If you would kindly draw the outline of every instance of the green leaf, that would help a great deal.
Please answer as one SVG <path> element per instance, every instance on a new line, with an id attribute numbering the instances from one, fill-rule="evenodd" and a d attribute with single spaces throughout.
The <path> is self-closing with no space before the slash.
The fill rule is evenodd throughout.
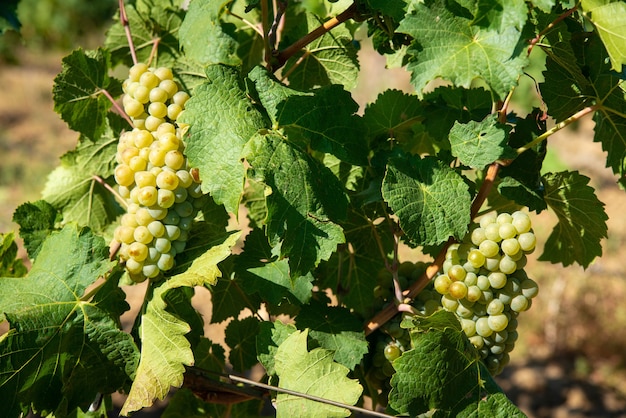
<path id="1" fill-rule="evenodd" d="M 76 222 L 80 225 L 91 227 L 96 232 L 104 231 L 123 212 L 112 193 L 93 177 L 97 176 L 104 180 L 108 180 L 108 184 L 112 186 L 114 182 L 111 177 L 114 170 L 118 138 L 113 130 L 109 128 L 106 133 L 95 142 L 85 141 L 80 142 L 76 149 L 65 154 L 61 159 L 61 165 L 50 174 L 41 196 L 62 214 L 63 223 Z"/>
<path id="2" fill-rule="evenodd" d="M 253 418 L 260 417 L 262 402 L 254 399 L 243 402 L 235 403 L 229 403 L 224 401 L 224 393 L 220 393 L 215 395 L 220 402 L 225 402 L 221 404 L 210 402 L 205 402 L 188 389 L 184 388 L 175 393 L 168 401 L 167 407 L 161 416 L 163 418 L 195 418 L 218 417 L 228 416 L 230 418 Z"/>
<path id="3" fill-rule="evenodd" d="M 194 359 L 190 343 L 184 336 L 191 331 L 189 324 L 170 312 L 167 304 L 168 292 L 181 287 L 201 286 L 214 283 L 220 273 L 216 265 L 229 255 L 232 247 L 236 242 L 238 234 L 233 234 L 221 244 L 210 249 L 204 256 L 200 257 L 184 272 L 168 279 L 155 287 L 142 315 L 139 336 L 142 345 L 139 365 L 129 394 L 122 408 L 121 416 L 152 405 L 155 399 L 164 399 L 171 387 L 180 387 L 183 382 L 184 365 L 193 365 Z"/>
<path id="4" fill-rule="evenodd" d="M 378 11 L 384 15 L 392 17 L 398 21 L 402 19 L 407 11 L 408 4 L 406 0 L 399 0 L 391 2 L 387 0 L 367 0 L 367 3 L 370 9 Z"/>
<path id="5" fill-rule="evenodd" d="M 290 141 L 298 143 L 307 143 L 315 150 L 326 153 L 331 153 L 341 160 L 352 164 L 367 165 L 367 147 L 364 139 L 365 131 L 362 119 L 357 115 L 358 105 L 352 98 L 349 92 L 339 85 L 334 85 L 320 88 L 308 93 L 304 93 L 281 84 L 264 70 L 259 67 L 252 70 L 249 77 L 255 84 L 260 101 L 267 110 L 276 130 L 282 130 Z"/>
<path id="6" fill-rule="evenodd" d="M 251 267 L 246 270 L 247 274 L 242 272 L 242 279 L 246 285 L 247 292 L 258 292 L 261 297 L 271 303 L 276 305 L 280 304 L 283 298 L 287 297 L 291 303 L 305 303 L 310 299 L 313 286 L 311 282 L 315 279 L 310 273 L 304 276 L 294 278 L 290 277 L 288 261 L 283 259 L 264 263 L 258 267 Z"/>
<path id="7" fill-rule="evenodd" d="M 212 65 L 207 68 L 208 81 L 196 88 L 192 97 L 186 104 L 186 110 L 182 122 L 190 124 L 190 134 L 187 138 L 187 147 L 186 152 L 191 165 L 199 168 L 202 181 L 202 190 L 212 196 L 216 203 L 224 205 L 228 211 L 236 213 L 243 192 L 244 178 L 244 168 L 241 160 L 243 147 L 258 129 L 265 127 L 266 123 L 262 115 L 254 106 L 247 94 L 237 69 L 219 65 Z"/>
<path id="8" fill-rule="evenodd" d="M 499 123 L 496 115 L 491 115 L 480 122 L 471 121 L 467 123 L 462 123 L 456 122 L 450 132 L 449 137 L 452 155 L 458 158 L 462 164 L 466 165 L 473 168 L 483 168 L 487 165 L 497 160 L 510 155 L 514 151 L 506 145 L 508 139 L 508 135 L 511 128 L 507 125 Z"/>
<path id="9" fill-rule="evenodd" d="M 297 331 L 294 325 L 290 324 L 284 324 L 278 320 L 271 322 L 262 322 L 257 336 L 256 343 L 257 356 L 259 361 L 264 367 L 269 376 L 273 376 L 276 374 L 275 365 L 275 359 L 278 348 L 290 335 Z"/>
<path id="10" fill-rule="evenodd" d="M 452 313 L 441 311 L 426 320 L 417 319 L 416 326 L 411 332 L 413 349 L 405 352 L 392 363 L 396 372 L 391 380 L 392 389 L 389 395 L 389 406 L 397 413 L 414 416 L 435 411 L 443 416 L 459 416 L 492 417 L 482 413 L 489 411 L 489 407 L 496 407 L 498 411 L 507 411 L 506 415 L 497 414 L 492 416 L 505 417 L 521 417 L 525 416 L 502 393 L 478 358 L 478 354 L 463 332 L 458 321 Z"/>
<path id="11" fill-rule="evenodd" d="M 19 31 L 21 27 L 21 23 L 18 19 L 17 14 L 17 9 L 19 0 L 5 0 L 0 6 L 0 36 L 6 31 L 10 29 L 17 31 Z"/>
<path id="12" fill-rule="evenodd" d="M 586 16 L 594 25 L 604 45 L 611 60 L 611 68 L 621 74 L 623 65 L 626 65 L 626 4 L 622 1 L 600 0 L 582 0 L 581 6 Z"/>
<path id="13" fill-rule="evenodd" d="M 180 6 L 182 2 L 178 0 L 138 0 L 133 4 L 126 4 L 125 9 L 137 57 L 137 62 L 149 63 L 155 67 L 163 66 L 172 68 L 181 56 L 178 38 L 178 33 L 185 13 Z M 119 17 L 115 15 L 116 23 L 109 29 L 105 42 L 105 46 L 111 53 L 112 62 L 116 64 L 123 63 L 130 67 L 132 63 L 129 46 L 124 27 L 119 21 Z M 155 42 L 159 42 L 154 55 L 153 49 Z"/>
<path id="14" fill-rule="evenodd" d="M 369 217 L 364 213 L 351 206 L 348 212 L 348 219 L 342 223 L 346 237 L 346 245 L 342 245 L 329 261 L 320 267 L 320 275 L 323 279 L 324 286 L 334 289 L 343 306 L 353 310 L 364 319 L 371 317 L 378 310 L 382 307 L 383 301 L 379 298 L 374 298 L 374 290 L 378 283 L 378 274 L 385 261 L 379 249 L 379 243 L 384 248 L 392 248 L 392 237 L 389 233 L 389 224 L 384 222 L 376 224 L 372 221 L 382 214 L 374 213 Z"/>
<path id="15" fill-rule="evenodd" d="M 339 25 L 306 45 L 300 52 L 290 57 L 283 68 L 283 74 L 287 76 L 290 86 L 296 89 L 308 90 L 314 87 L 335 84 L 342 85 L 349 90 L 355 87 L 358 79 L 359 65 L 357 57 L 357 50 L 353 43 L 353 37 L 349 29 L 344 25 Z M 294 16 L 288 8 L 281 46 L 290 45 L 324 23 L 320 18 L 310 13 L 300 13 Z"/>
<path id="16" fill-rule="evenodd" d="M 546 186 L 545 199 L 548 205 L 556 214 L 559 221 L 546 241 L 543 254 L 538 259 L 542 261 L 549 261 L 553 263 L 561 263 L 565 266 L 576 263 L 586 268 L 598 256 L 602 254 L 601 239 L 607 237 L 607 228 L 606 221 L 608 217 L 604 210 L 604 205 L 596 196 L 593 188 L 588 185 L 589 178 L 576 172 L 564 172 L 544 175 L 544 182 Z"/>
<path id="17" fill-rule="evenodd" d="M 13 222 L 17 223 L 20 227 L 19 232 L 30 258 L 35 259 L 44 241 L 50 234 L 55 229 L 58 213 L 54 207 L 44 200 L 40 200 L 32 203 L 28 202 L 17 207 L 13 215 Z"/>
<path id="18" fill-rule="evenodd" d="M 62 59 L 62 71 L 55 77 L 53 91 L 54 109 L 68 125 L 72 129 L 79 132 L 92 141 L 98 140 L 107 127 L 107 113 L 113 103 L 101 92 L 107 89 L 114 97 L 121 92 L 121 87 L 118 81 L 108 76 L 110 65 L 110 59 L 108 50 L 99 49 L 94 51 L 85 51 L 79 49 Z"/>
<path id="19" fill-rule="evenodd" d="M 241 60 L 237 54 L 238 43 L 236 37 L 236 26 L 231 23 L 225 23 L 223 17 L 234 0 L 222 0 L 209 2 L 193 1 L 189 4 L 189 8 L 180 28 L 180 42 L 186 55 L 193 57 L 202 65 L 212 64 L 241 65 Z"/>
<path id="20" fill-rule="evenodd" d="M 414 41 L 407 52 L 413 56 L 407 67 L 412 74 L 411 82 L 420 95 L 429 82 L 439 77 L 451 81 L 454 85 L 469 88 L 473 80 L 480 77 L 494 93 L 496 97 L 502 99 L 517 83 L 517 79 L 527 62 L 526 49 L 520 47 L 521 31 L 510 25 L 501 32 L 495 30 L 472 25 L 469 18 L 459 15 L 452 8 L 452 4 L 441 0 L 422 2 L 418 0 L 412 0 L 410 13 L 401 21 L 398 32 L 405 33 L 413 37 Z"/>
<path id="21" fill-rule="evenodd" d="M 347 208 L 347 199 L 337 179 L 327 168 L 291 143 L 284 141 L 282 137 L 273 132 L 266 135 L 256 135 L 247 146 L 244 155 L 252 167 L 250 177 L 263 182 L 272 189 L 266 200 L 268 209 L 267 230 L 268 236 L 273 243 L 282 238 L 281 257 L 289 257 L 290 276 L 295 277 L 304 276 L 319 264 L 320 260 L 327 260 L 335 250 L 337 245 L 345 241 L 342 229 L 336 222 L 345 216 Z"/>
<path id="22" fill-rule="evenodd" d="M 541 169 L 546 153 L 546 140 L 542 142 L 533 148 L 527 150 L 516 158 L 510 165 L 501 168 L 499 175 L 502 181 L 498 183 L 497 188 L 501 195 L 521 205 L 527 206 L 530 210 L 539 212 L 547 208 L 544 198 L 544 187 L 541 177 Z M 524 146 L 546 131 L 546 122 L 540 110 L 536 109 L 524 119 L 516 120 L 515 131 L 510 135 L 509 144 L 516 148 Z"/>
<path id="23" fill-rule="evenodd" d="M 600 38 L 594 33 L 581 32 L 573 35 L 571 42 L 556 43 L 558 47 L 544 49 L 549 54 L 546 63 L 545 82 L 540 85 L 541 91 L 551 116 L 560 121 L 589 106 L 596 106 L 596 111 L 594 115 L 595 127 L 594 141 L 601 142 L 603 150 L 607 152 L 607 164 L 619 178 L 621 185 L 626 184 L 626 137 L 623 129 L 626 125 L 626 98 L 623 82 L 619 75 L 611 70 L 606 52 L 602 46 Z"/>
<path id="24" fill-rule="evenodd" d="M 219 323 L 231 317 L 237 317 L 242 310 L 248 307 L 246 302 L 247 292 L 244 292 L 241 285 L 238 280 L 227 278 L 220 278 L 215 285 L 211 288 L 212 298 L 212 308 L 211 323 Z"/>
<path id="25" fill-rule="evenodd" d="M 365 338 L 361 321 L 351 314 L 349 309 L 337 306 L 330 306 L 317 302 L 312 302 L 311 304 L 304 306 L 296 318 L 296 325 L 300 330 L 310 329 L 309 334 L 312 339 L 318 342 L 320 347 L 334 352 L 333 360 L 353 370 L 369 350 L 368 343 Z"/>
<path id="26" fill-rule="evenodd" d="M 44 242 L 28 276 L 24 278 L 0 278 L 0 305 L 1 319 L 8 320 L 11 330 L 0 339 L 0 398 L 4 400 L 2 413 L 7 417 L 17 417 L 23 407 L 31 407 L 38 411 L 54 412 L 62 416 L 78 406 L 87 407 L 99 392 L 110 393 L 122 388 L 133 376 L 137 365 L 138 353 L 131 336 L 119 329 L 119 316 L 128 308 L 117 282 L 122 273 L 108 258 L 109 251 L 103 239 L 96 236 L 88 229 L 80 229 L 75 225 L 68 225 L 60 231 L 52 233 Z M 86 295 L 84 291 L 100 277 L 107 280 Z"/>
<path id="27" fill-rule="evenodd" d="M 379 95 L 374 103 L 368 104 L 364 113 L 363 120 L 368 130 L 368 136 L 371 140 L 379 138 L 385 141 L 391 138 L 395 139 L 401 143 L 409 142 L 414 136 L 413 125 L 423 120 L 423 108 L 418 98 L 414 95 L 410 95 L 398 90 L 387 90 Z"/>
<path id="28" fill-rule="evenodd" d="M 362 392 L 362 388 L 358 381 L 346 378 L 349 368 L 333 362 L 333 352 L 318 348 L 309 352 L 307 348 L 307 332 L 296 331 L 286 338 L 278 348 L 275 359 L 275 367 L 279 380 L 279 387 L 328 399 L 350 405 L 356 404 Z M 301 416 L 313 417 L 346 417 L 350 415 L 350 411 L 346 409 L 316 402 L 288 394 L 280 393 L 276 399 L 277 418 Z"/>
<path id="29" fill-rule="evenodd" d="M 259 332 L 259 322 L 257 318 L 253 317 L 248 317 L 241 320 L 236 319 L 230 322 L 225 330 L 225 341 L 228 347 L 230 347 L 229 361 L 236 372 L 243 372 L 249 369 L 257 363 L 256 342 L 256 337 Z"/>
<path id="30" fill-rule="evenodd" d="M 27 273 L 27 268 L 23 263 L 22 259 L 18 257 L 18 247 L 15 241 L 14 232 L 4 234 L 0 233 L 0 277 L 24 277 Z"/>
<path id="31" fill-rule="evenodd" d="M 418 245 L 433 245 L 445 242 L 451 235 L 459 239 L 465 235 L 470 219 L 469 209 L 471 204 L 471 198 L 467 185 L 459 174 L 433 157 L 426 157 L 422 159 L 417 156 L 405 156 L 407 157 L 390 160 L 383 182 L 382 189 L 383 197 L 400 220 L 400 224 L 409 239 Z"/>
<path id="32" fill-rule="evenodd" d="M 494 29 L 501 32 L 512 26 L 521 31 L 527 20 L 528 9 L 524 0 L 498 0 L 494 2 L 493 0 L 477 0 L 475 8 L 473 25 Z"/>

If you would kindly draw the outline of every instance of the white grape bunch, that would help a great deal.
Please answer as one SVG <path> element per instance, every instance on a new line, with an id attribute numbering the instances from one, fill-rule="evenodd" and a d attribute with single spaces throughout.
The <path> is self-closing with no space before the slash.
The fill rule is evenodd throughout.
<path id="1" fill-rule="evenodd" d="M 461 244 L 452 245 L 448 250 L 442 273 L 434 279 L 434 288 L 441 295 L 441 303 L 444 309 L 455 313 L 461 323 L 463 331 L 478 350 L 489 371 L 494 375 L 500 373 L 510 359 L 509 354 L 513 349 L 518 336 L 517 329 L 517 318 L 520 313 L 529 309 L 538 291 L 537 283 L 529 278 L 523 270 L 526 264 L 526 255 L 534 250 L 536 242 L 529 216 L 525 212 L 517 211 L 511 214 L 505 213 L 500 214 L 490 213 L 481 218 L 480 224 L 474 226 Z"/>
<path id="2" fill-rule="evenodd" d="M 115 177 L 120 196 L 127 201 L 127 213 L 122 216 L 120 225 L 115 231 L 114 238 L 121 243 L 120 255 L 132 280 L 139 282 L 149 278 L 156 278 L 161 272 L 172 269 L 175 264 L 175 256 L 184 250 L 191 225 L 200 205 L 198 198 L 202 196 L 197 171 L 191 170 L 184 153 L 185 146 L 182 139 L 187 127 L 177 122 L 189 97 L 187 93 L 180 90 L 169 68 L 150 68 L 145 64 L 139 63 L 130 68 L 128 79 L 123 82 L 123 108 L 133 122 L 134 128 L 122 134 L 117 147 Z"/>

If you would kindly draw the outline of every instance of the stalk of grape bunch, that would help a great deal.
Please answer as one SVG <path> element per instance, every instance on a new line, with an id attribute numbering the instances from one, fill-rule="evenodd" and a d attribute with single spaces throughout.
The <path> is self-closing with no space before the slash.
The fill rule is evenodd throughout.
<path id="1" fill-rule="evenodd" d="M 475 225 L 461 244 L 455 244 L 448 249 L 442 272 L 434 281 L 434 289 L 442 295 L 441 302 L 443 308 L 456 314 L 466 335 L 479 352 L 491 374 L 498 374 L 509 361 L 509 354 L 512 350 L 517 339 L 517 318 L 520 313 L 529 309 L 538 291 L 537 284 L 527 276 L 523 269 L 526 264 L 526 255 L 534 250 L 536 242 L 530 219 L 526 213 L 518 211 L 511 214 L 489 214 L 480 219 L 480 225 Z"/>
<path id="2" fill-rule="evenodd" d="M 121 197 L 127 202 L 127 213 L 122 216 L 121 223 L 115 231 L 114 237 L 121 245 L 119 253 L 132 280 L 137 282 L 158 277 L 161 272 L 171 270 L 175 264 L 175 256 L 185 249 L 189 231 L 200 204 L 199 198 L 202 194 L 197 172 L 190 168 L 184 153 L 185 146 L 182 139 L 187 127 L 177 122 L 189 97 L 187 93 L 180 90 L 169 68 L 151 68 L 140 62 L 129 69 L 129 78 L 123 82 L 124 95 L 123 100 L 124 109 L 133 122 L 134 128 L 122 134 L 117 148 L 115 178 Z"/>

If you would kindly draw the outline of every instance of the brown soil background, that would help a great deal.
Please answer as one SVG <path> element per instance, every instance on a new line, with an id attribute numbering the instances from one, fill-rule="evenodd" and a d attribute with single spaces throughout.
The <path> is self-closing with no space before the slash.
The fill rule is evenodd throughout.
<path id="1" fill-rule="evenodd" d="M 604 256 L 596 261 L 586 270 L 530 261 L 526 271 L 539 282 L 541 291 L 531 310 L 522 316 L 520 323 L 520 341 L 512 356 L 512 362 L 497 380 L 509 397 L 530 417 L 626 417 L 626 285 L 624 267 L 626 256 L 626 194 L 617 187 L 615 177 L 605 166 L 605 156 L 599 144 L 593 142 L 593 121 L 584 118 L 577 127 L 557 134 L 549 139 L 551 154 L 546 163 L 553 172 L 565 169 L 577 170 L 592 178 L 591 185 L 596 188 L 609 216 L 609 238 L 603 241 Z M 16 230 L 10 219 L 16 207 L 26 201 L 38 199 L 47 174 L 57 165 L 59 156 L 75 146 L 77 135 L 68 129 L 53 110 L 51 89 L 54 76 L 60 71 L 62 54 L 57 52 L 33 53 L 21 51 L 18 65 L 0 64 L 0 83 L 3 95 L 0 105 L 0 232 Z M 406 74 L 401 71 L 387 72 L 382 61 L 364 48 L 361 53 L 361 66 L 369 70 L 362 75 L 353 97 L 362 105 L 375 99 L 378 93 L 387 88 L 408 89 Z M 551 213 L 546 212 L 534 217 L 535 230 L 540 243 L 545 241 L 557 220 Z M 142 294 L 141 288 L 126 288 L 131 305 L 137 309 Z M 201 291 L 194 302 L 205 312 L 210 300 L 208 292 Z M 206 332 L 219 342 L 224 324 L 207 326 Z M 409 260 L 413 255 L 408 252 L 403 256 Z"/>

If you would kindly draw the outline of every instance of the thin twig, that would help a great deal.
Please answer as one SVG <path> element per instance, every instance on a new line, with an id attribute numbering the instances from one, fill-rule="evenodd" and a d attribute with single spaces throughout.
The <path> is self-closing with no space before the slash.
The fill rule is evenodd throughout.
<path id="1" fill-rule="evenodd" d="M 272 59 L 273 49 L 268 35 L 270 30 L 269 23 L 269 11 L 268 0 L 261 0 L 261 10 L 262 30 L 262 34 L 264 46 L 265 61 L 268 69 L 273 65 L 271 63 Z"/>
<path id="2" fill-rule="evenodd" d="M 106 96 L 112 104 L 115 109 L 117 112 L 119 114 L 128 122 L 131 127 L 135 127 L 131 119 L 130 118 L 122 108 L 106 89 L 103 89 L 99 91 Z"/>
<path id="3" fill-rule="evenodd" d="M 247 26 L 254 30 L 260 37 L 263 37 L 263 33 L 261 29 L 260 29 L 254 24 L 248 20 L 241 16 L 235 13 L 228 9 L 226 9 L 226 13 L 229 15 L 233 16 L 234 18 L 238 19 L 242 22 Z"/>
<path id="4" fill-rule="evenodd" d="M 226 377 L 234 381 L 246 384 L 281 393 L 285 393 L 294 396 L 346 409 L 363 414 L 379 417 L 388 418 L 393 417 L 390 415 L 362 408 L 315 396 L 275 386 L 265 384 L 230 374 Z"/>
<path id="5" fill-rule="evenodd" d="M 148 65 L 151 65 L 153 60 L 157 54 L 158 52 L 158 46 L 160 43 L 161 38 L 156 38 L 152 40 L 153 45 L 148 59 Z"/>
<path id="6" fill-rule="evenodd" d="M 322 36 L 334 28 L 355 16 L 357 12 L 357 7 L 356 3 L 352 3 L 352 5 L 335 17 L 325 22 L 314 30 L 298 40 L 294 43 L 278 53 L 271 69 L 275 71 L 282 67 L 287 61 L 290 58 L 314 40 Z"/>
<path id="7" fill-rule="evenodd" d="M 532 148 L 546 139 L 553 134 L 569 125 L 574 122 L 578 121 L 580 119 L 584 116 L 595 111 L 601 107 L 601 104 L 595 104 L 597 105 L 590 106 L 583 109 L 566 119 L 557 124 L 552 128 L 539 136 L 529 143 L 517 149 L 516 151 L 518 155 Z"/>
<path id="8" fill-rule="evenodd" d="M 566 11 L 555 19 L 555 20 L 546 26 L 543 30 L 538 33 L 536 37 L 529 41 L 529 45 L 527 53 L 529 55 L 534 47 L 541 39 L 545 34 L 553 28 L 559 23 L 566 18 L 573 14 L 578 8 L 578 4 L 572 8 Z"/>
<path id="9" fill-rule="evenodd" d="M 125 31 L 125 32 L 129 46 L 131 56 L 134 64 L 138 62 L 134 45 L 131 33 L 129 22 L 126 13 L 124 5 L 124 0 L 119 0 L 120 21 Z"/>
<path id="10" fill-rule="evenodd" d="M 97 175 L 93 175 L 92 177 L 95 181 L 99 183 L 106 189 L 113 194 L 117 201 L 118 200 L 126 209 L 128 206 L 128 204 L 125 199 L 120 196 L 118 192 L 114 189 L 99 176 Z"/>

